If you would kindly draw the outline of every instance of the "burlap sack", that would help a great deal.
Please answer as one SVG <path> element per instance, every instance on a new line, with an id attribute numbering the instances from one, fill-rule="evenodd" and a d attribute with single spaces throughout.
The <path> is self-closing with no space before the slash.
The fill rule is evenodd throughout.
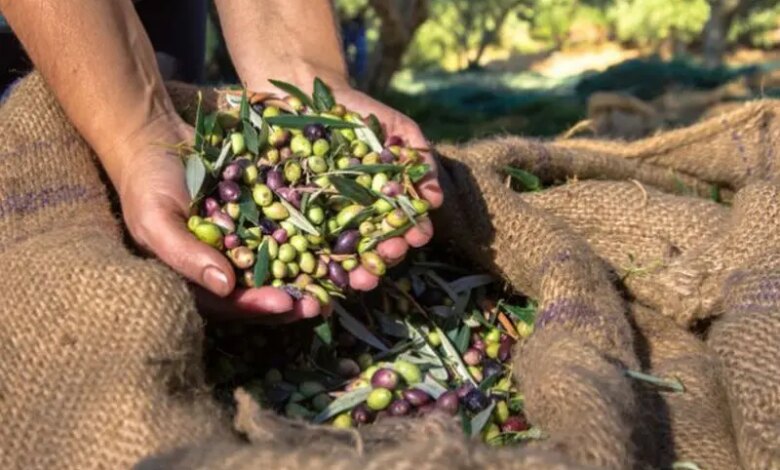
<path id="1" fill-rule="evenodd" d="M 131 255 L 123 244 L 120 225 L 110 209 L 106 188 L 91 151 L 71 127 L 38 75 L 32 75 L 21 83 L 0 109 L 3 133 L 0 137 L 0 266 L 4 267 L 0 282 L 0 411 L 4 424 L 0 432 L 0 469 L 126 468 L 147 454 L 169 450 L 215 432 L 223 423 L 204 389 L 200 358 L 202 325 L 185 282 L 160 263 Z"/>

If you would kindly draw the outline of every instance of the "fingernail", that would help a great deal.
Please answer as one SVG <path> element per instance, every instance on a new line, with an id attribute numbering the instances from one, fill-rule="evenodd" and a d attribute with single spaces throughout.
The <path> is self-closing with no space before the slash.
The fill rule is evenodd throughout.
<path id="1" fill-rule="evenodd" d="M 226 274 L 216 267 L 214 266 L 209 266 L 204 271 L 203 276 L 203 280 L 207 287 L 214 293 L 220 296 L 227 296 L 230 292 L 229 282 Z"/>

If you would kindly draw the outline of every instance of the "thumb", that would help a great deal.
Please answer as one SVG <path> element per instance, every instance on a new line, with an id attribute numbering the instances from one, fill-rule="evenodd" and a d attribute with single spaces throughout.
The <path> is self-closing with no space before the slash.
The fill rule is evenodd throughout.
<path id="1" fill-rule="evenodd" d="M 226 257 L 216 250 L 198 240 L 188 231 L 182 218 L 177 213 L 159 212 L 155 215 L 150 215 L 148 224 L 144 224 L 148 229 L 144 237 L 147 247 L 165 263 L 193 282 L 203 287 L 218 296 L 225 297 L 231 293 L 235 285 L 235 277 L 233 269 Z"/>

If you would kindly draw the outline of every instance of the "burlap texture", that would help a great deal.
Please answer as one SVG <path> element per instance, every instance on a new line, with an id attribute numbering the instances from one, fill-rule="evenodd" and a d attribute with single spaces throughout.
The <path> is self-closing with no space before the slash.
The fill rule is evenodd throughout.
<path id="1" fill-rule="evenodd" d="M 454 421 L 435 416 L 422 421 L 387 421 L 359 431 L 340 431 L 288 421 L 259 410 L 246 394 L 238 394 L 239 411 L 232 425 L 248 442 L 237 441 L 207 395 L 200 364 L 202 325 L 184 281 L 156 261 L 140 259 L 125 249 L 92 153 L 67 122 L 40 78 L 35 74 L 22 83 L 0 110 L 5 133 L 0 139 L 0 262 L 9 269 L 2 280 L 0 343 L 0 411 L 9 424 L 0 431 L 0 465 L 4 468 L 125 468 L 151 454 L 137 468 L 334 468 L 338 469 L 539 468 L 667 468 L 677 461 L 691 461 L 703 468 L 778 468 L 779 381 L 777 367 L 779 329 L 777 283 L 777 189 L 773 181 L 771 145 L 777 131 L 772 103 L 757 103 L 694 127 L 629 144 L 592 141 L 540 142 L 511 138 L 440 148 L 446 202 L 434 223 L 450 244 L 541 303 L 535 334 L 518 346 L 514 365 L 530 419 L 550 437 L 525 446 L 496 450 L 465 439 Z M 512 164 L 534 171 L 547 181 L 570 182 L 539 193 L 516 194 L 506 187 L 501 167 Z M 626 377 L 626 368 L 681 379 L 685 393 L 664 392 Z M 705 342 L 685 330 L 695 320 L 718 316 Z M 192 118 L 194 89 L 175 89 L 177 107 Z M 708 196 L 715 184 L 734 205 L 728 208 L 695 196 Z M 749 174 L 725 167 L 737 161 L 752 169 Z"/>

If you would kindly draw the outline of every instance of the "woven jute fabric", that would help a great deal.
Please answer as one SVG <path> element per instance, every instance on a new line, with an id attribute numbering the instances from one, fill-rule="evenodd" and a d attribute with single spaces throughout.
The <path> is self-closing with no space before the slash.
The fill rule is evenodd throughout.
<path id="1" fill-rule="evenodd" d="M 777 227 L 780 204 L 773 157 L 779 127 L 775 102 L 755 102 L 691 127 L 631 143 L 587 140 L 539 141 L 509 137 L 439 148 L 440 174 L 447 198 L 434 220 L 440 240 L 465 254 L 475 266 L 500 275 L 512 288 L 539 301 L 535 333 L 516 347 L 513 368 L 531 421 L 542 430 L 546 438 L 513 448 L 495 449 L 465 438 L 456 420 L 436 415 L 419 420 L 384 420 L 373 426 L 347 431 L 290 421 L 259 408 L 246 392 L 236 392 L 237 412 L 230 420 L 211 400 L 202 369 L 203 325 L 185 281 L 157 261 L 138 257 L 127 249 L 94 155 L 71 127 L 40 77 L 34 73 L 20 84 L 0 110 L 0 261 L 7 271 L 0 281 L 0 413 L 5 419 L 0 435 L 1 468 L 109 468 L 170 469 L 313 468 L 398 470 L 454 468 L 561 469 L 598 468 L 669 468 L 682 461 L 704 468 L 780 469 L 780 376 L 777 365 L 780 354 L 780 242 Z M 504 166 L 517 166 L 538 174 L 550 189 L 518 194 L 508 186 Z M 170 88 L 177 108 L 192 121 L 198 89 L 178 85 Z M 629 370 L 680 382 L 683 392 L 631 378 Z M 204 106 L 216 106 L 216 95 L 204 90 Z M 714 187 L 726 205 L 710 200 Z"/>

